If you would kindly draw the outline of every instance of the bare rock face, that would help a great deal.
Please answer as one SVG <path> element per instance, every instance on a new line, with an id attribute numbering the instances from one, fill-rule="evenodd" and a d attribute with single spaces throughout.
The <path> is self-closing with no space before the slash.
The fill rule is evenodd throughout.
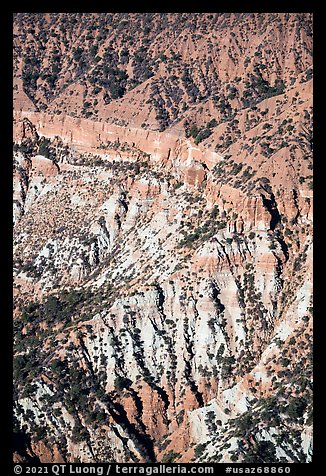
<path id="1" fill-rule="evenodd" d="M 62 14 L 16 14 L 14 22 L 15 65 L 14 158 L 14 332 L 15 432 L 17 439 L 14 461 L 80 462 L 310 462 L 312 455 L 312 175 L 311 18 L 309 14 Z M 135 39 L 123 41 L 124 32 Z"/>
<path id="2" fill-rule="evenodd" d="M 32 174 L 39 175 L 46 177 L 53 176 L 57 175 L 60 169 L 59 169 L 58 165 L 55 164 L 48 159 L 40 155 L 33 157 L 32 162 Z"/>

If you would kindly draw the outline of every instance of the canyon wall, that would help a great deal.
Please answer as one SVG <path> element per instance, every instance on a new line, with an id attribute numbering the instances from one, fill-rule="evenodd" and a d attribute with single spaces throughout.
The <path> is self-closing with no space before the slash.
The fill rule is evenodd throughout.
<path id="1" fill-rule="evenodd" d="M 15 54 L 17 58 L 14 121 L 14 425 L 17 444 L 13 460 L 49 462 L 311 462 L 312 455 L 312 145 L 311 28 L 309 14 L 251 14 L 185 16 L 184 28 L 160 57 L 161 35 L 150 47 L 154 60 L 131 44 L 128 60 L 120 42 L 112 49 L 108 41 L 130 17 L 105 17 L 106 33 L 99 26 L 98 60 L 90 50 L 75 72 L 71 65 L 84 55 L 72 42 L 67 50 L 68 57 L 62 58 L 55 48 L 66 48 L 59 29 L 65 24 L 69 43 L 76 34 L 67 27 L 74 17 L 20 14 L 15 19 Z M 92 36 L 87 26 L 101 20 L 96 14 L 82 14 L 78 21 L 79 35 Z M 110 65 L 109 83 L 99 82 L 108 91 L 96 91 L 102 60 Z M 153 15 L 153 24 L 175 34 L 169 23 L 176 18 Z M 156 98 L 165 74 L 175 89 L 165 90 L 164 101 Z M 214 33 L 229 39 L 219 50 L 210 46 Z M 45 22 L 53 34 L 44 50 L 41 22 Z M 173 120 L 174 94 L 186 104 Z M 61 74 L 54 80 L 49 72 L 50 65 L 58 62 Z M 191 84 L 188 54 L 196 52 Z M 30 25 L 25 41 L 18 26 Z M 217 79 L 208 59 L 210 53 L 219 75 Z M 153 75 L 140 68 L 148 59 Z M 257 48 L 257 56 L 246 43 L 245 37 Z M 207 69 L 199 72 L 204 52 Z M 218 98 L 214 85 L 224 91 Z M 41 63 L 45 72 L 35 75 Z M 52 80 L 54 95 L 47 90 Z M 139 105 L 140 117 L 132 115 Z M 95 113 L 94 98 L 101 110 Z M 191 31 L 195 21 L 197 34 Z"/>

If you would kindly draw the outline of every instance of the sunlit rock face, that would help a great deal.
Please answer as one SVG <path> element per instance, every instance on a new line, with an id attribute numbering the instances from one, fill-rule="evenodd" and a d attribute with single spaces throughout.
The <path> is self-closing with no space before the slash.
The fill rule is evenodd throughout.
<path id="1" fill-rule="evenodd" d="M 14 202 L 14 400 L 15 462 L 70 462 L 310 462 L 312 455 L 312 101 L 311 14 L 187 14 L 16 14 L 14 21 Z"/>

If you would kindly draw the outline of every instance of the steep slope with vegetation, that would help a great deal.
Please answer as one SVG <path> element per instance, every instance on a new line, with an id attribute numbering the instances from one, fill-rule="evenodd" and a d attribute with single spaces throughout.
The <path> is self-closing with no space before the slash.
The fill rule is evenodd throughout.
<path id="1" fill-rule="evenodd" d="M 312 448 L 312 81 L 312 15 L 308 14 L 18 14 L 14 18 L 14 379 L 16 461 L 88 461 L 305 462 L 311 460 Z"/>

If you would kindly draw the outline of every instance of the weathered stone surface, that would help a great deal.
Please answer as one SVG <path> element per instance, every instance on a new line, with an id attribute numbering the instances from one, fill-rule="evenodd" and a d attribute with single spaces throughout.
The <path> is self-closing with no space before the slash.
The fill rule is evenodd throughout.
<path id="1" fill-rule="evenodd" d="M 74 49 L 80 44 L 75 32 L 70 31 L 65 61 L 51 97 L 45 78 L 39 77 L 35 90 L 21 80 L 27 55 L 25 49 L 40 32 L 36 18 L 33 33 L 21 33 L 32 29 L 28 14 L 18 14 L 15 20 L 15 42 L 14 175 L 15 421 L 30 439 L 13 455 L 16 462 L 37 458 L 42 462 L 103 461 L 133 462 L 170 461 L 182 462 L 247 461 L 252 457 L 256 462 L 311 461 L 312 448 L 311 397 L 312 284 L 312 206 L 311 79 L 307 72 L 311 66 L 311 27 L 309 14 L 238 14 L 195 17 L 202 39 L 193 37 L 187 14 L 182 32 L 171 13 L 166 16 L 172 25 L 161 27 L 174 38 L 158 33 L 148 46 L 154 58 L 164 51 L 171 63 L 171 71 L 162 59 L 154 74 L 114 101 L 91 92 L 94 63 L 83 79 L 75 76 L 71 38 L 75 38 Z M 256 74 L 274 87 L 281 78 L 285 88 L 257 98 L 260 83 L 250 92 L 256 101 L 247 105 L 244 92 Z M 170 120 L 163 131 L 152 100 L 156 86 L 165 100 Z M 182 75 L 193 58 L 193 79 L 202 99 L 191 100 Z M 201 128 L 214 118 L 211 134 L 199 143 L 186 128 L 195 124 Z M 180 100 L 189 105 L 182 110 L 174 100 L 175 93 L 164 89 L 159 78 L 179 82 Z M 66 17 L 43 14 L 43 21 L 50 31 Z M 82 14 L 79 36 L 89 21 L 97 24 L 97 14 Z M 45 69 L 55 60 L 35 47 Z M 119 68 L 137 76 L 131 57 L 126 67 L 120 60 Z M 99 63 L 109 45 L 107 38 L 98 48 Z M 61 32 L 49 37 L 49 45 L 58 46 Z M 90 101 L 91 116 L 85 118 L 85 101 Z M 223 114 L 226 99 L 230 105 L 230 115 Z M 123 44 L 117 39 L 115 50 L 121 54 Z M 181 55 L 175 66 L 172 49 Z M 142 35 L 134 33 L 136 46 Z M 155 15 L 154 26 L 163 21 Z M 173 121 L 173 103 L 178 113 Z M 98 113 L 93 105 L 98 96 Z M 137 47 L 130 47 L 133 56 Z"/>

